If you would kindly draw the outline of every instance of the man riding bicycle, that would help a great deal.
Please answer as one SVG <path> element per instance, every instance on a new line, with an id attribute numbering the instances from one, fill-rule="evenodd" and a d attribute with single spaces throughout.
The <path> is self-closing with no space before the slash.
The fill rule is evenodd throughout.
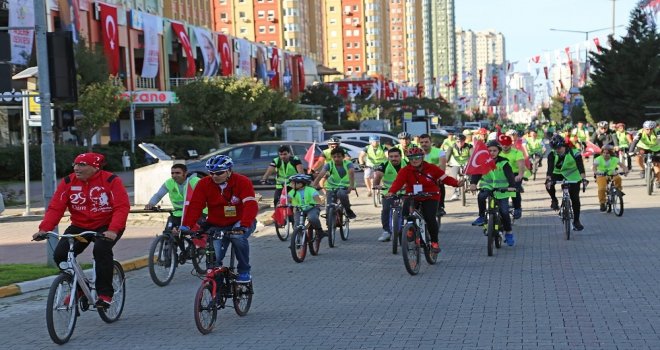
<path id="1" fill-rule="evenodd" d="M 276 174 L 276 189 L 274 193 L 274 207 L 278 206 L 282 193 L 286 186 L 286 194 L 291 188 L 285 185 L 290 177 L 296 174 L 304 174 L 303 166 L 300 160 L 297 156 L 292 156 L 290 147 L 287 145 L 281 145 L 278 150 L 278 156 L 273 159 L 262 178 L 260 183 L 265 184 L 267 180 L 274 171 Z"/>
<path id="2" fill-rule="evenodd" d="M 456 138 L 454 145 L 447 151 L 447 161 L 448 169 L 447 173 L 454 178 L 458 178 L 460 171 L 467 163 L 472 153 L 473 147 L 472 145 L 466 142 L 466 136 L 460 133 Z M 459 196 L 458 188 L 456 188 L 450 200 L 457 200 Z"/>
<path id="3" fill-rule="evenodd" d="M 536 155 L 538 167 L 542 167 L 543 151 L 543 144 L 542 139 L 537 137 L 537 133 L 535 129 L 530 129 L 527 136 L 524 137 L 525 145 L 529 157 L 533 159 Z"/>
<path id="4" fill-rule="evenodd" d="M 370 145 L 368 145 L 360 152 L 358 160 L 360 165 L 366 166 L 364 169 L 364 176 L 365 184 L 367 188 L 369 197 L 372 197 L 372 192 L 374 173 L 374 167 L 381 164 L 387 160 L 387 152 L 385 148 L 380 145 L 380 137 L 376 135 L 369 136 Z"/>
<path id="5" fill-rule="evenodd" d="M 393 147 L 400 149 L 399 150 L 401 151 L 402 159 L 407 161 L 407 151 L 408 149 L 411 145 L 411 140 L 412 136 L 410 133 L 403 131 L 405 132 L 400 132 L 397 137 L 398 137 L 399 142 L 400 143 Z"/>
<path id="6" fill-rule="evenodd" d="M 212 229 L 239 231 L 243 234 L 231 234 L 229 239 L 233 246 L 237 259 L 238 283 L 247 283 L 251 281 L 249 258 L 249 245 L 248 238 L 254 231 L 256 227 L 256 216 L 258 212 L 258 207 L 253 186 L 251 180 L 246 176 L 232 172 L 233 162 L 230 157 L 223 155 L 217 155 L 210 158 L 206 163 L 206 168 L 210 175 L 199 181 L 188 206 L 185 210 L 181 229 L 186 230 L 194 226 L 201 215 L 203 208 L 208 207 L 208 217 L 202 227 L 206 232 Z M 215 240 L 213 244 L 216 252 L 216 265 L 221 266 L 230 241 L 221 241 Z"/>
<path id="7" fill-rule="evenodd" d="M 407 161 L 402 159 L 400 148 L 393 148 L 388 151 L 388 160 L 375 168 L 374 186 L 379 187 L 385 192 L 387 192 L 391 186 L 401 168 L 407 166 Z M 392 232 L 389 224 L 390 220 L 391 209 L 394 199 L 391 197 L 385 197 L 382 201 L 381 222 L 383 230 L 382 236 L 377 239 L 381 242 L 390 241 Z"/>
<path id="8" fill-rule="evenodd" d="M 341 148 L 336 148 L 331 151 L 332 161 L 324 165 L 324 166 L 314 182 L 313 187 L 318 188 L 320 180 L 325 179 L 325 187 L 327 194 L 326 203 L 334 203 L 334 192 L 336 189 L 336 194 L 346 211 L 346 214 L 349 219 L 354 219 L 356 216 L 351 207 L 350 200 L 348 194 L 355 189 L 355 184 L 353 163 L 345 158 L 345 151 Z"/>
<path id="9" fill-rule="evenodd" d="M 518 190 L 512 197 L 512 201 L 514 209 L 514 213 L 513 216 L 516 220 L 521 218 L 522 212 L 522 206 L 521 208 L 522 200 L 521 196 L 522 188 L 522 182 L 525 175 L 526 167 L 523 152 L 512 147 L 514 142 L 510 135 L 500 135 L 499 142 L 501 149 L 499 156 L 507 159 L 514 174 L 515 186 Z"/>
<path id="10" fill-rule="evenodd" d="M 624 169 L 624 173 L 628 174 L 628 171 L 624 164 L 621 163 L 618 157 L 613 157 L 614 149 L 611 145 L 605 145 L 601 151 L 601 155 L 595 158 L 594 160 L 592 169 L 598 186 L 598 197 L 600 205 L 600 211 L 602 212 L 606 211 L 606 198 L 607 176 L 611 176 L 615 186 L 619 191 L 622 191 L 622 178 L 617 174 L 618 169 Z"/>
<path id="11" fill-rule="evenodd" d="M 584 228 L 580 221 L 580 212 L 581 208 L 580 199 L 580 183 L 585 181 L 586 176 L 582 157 L 578 150 L 571 150 L 563 137 L 559 135 L 555 135 L 551 140 L 550 145 L 553 150 L 548 156 L 548 167 L 546 177 L 546 189 L 551 198 L 551 209 L 555 210 L 559 210 L 559 205 L 555 193 L 555 189 L 554 182 L 565 180 L 577 182 L 569 184 L 569 191 L 574 217 L 573 226 L 576 231 L 582 231 Z"/>
<path id="12" fill-rule="evenodd" d="M 591 142 L 596 145 L 601 149 L 606 146 L 611 146 L 613 150 L 618 150 L 618 139 L 615 132 L 609 129 L 609 123 L 606 121 L 601 121 L 597 123 L 598 128 L 594 133 L 591 138 Z"/>
<path id="13" fill-rule="evenodd" d="M 407 156 L 409 163 L 398 172 L 394 181 L 385 196 L 390 196 L 395 194 L 405 186 L 406 193 L 415 193 L 422 192 L 433 193 L 431 196 L 417 199 L 431 239 L 431 248 L 434 253 L 440 253 L 438 239 L 439 230 L 437 218 L 438 203 L 440 199 L 440 192 L 439 183 L 445 183 L 454 187 L 462 186 L 463 182 L 447 175 L 438 166 L 432 165 L 424 161 L 424 152 L 421 148 L 413 147 L 408 150 Z M 404 204 L 403 211 L 404 217 L 409 214 L 409 206 Z"/>
<path id="14" fill-rule="evenodd" d="M 625 130 L 625 123 L 617 123 L 615 127 L 616 129 L 616 136 L 618 141 L 619 149 L 619 153 L 621 157 L 625 153 L 626 155 L 629 151 L 629 147 L 633 140 L 632 135 Z M 626 165 L 628 170 L 631 170 L 631 157 L 627 155 L 626 160 Z M 622 159 L 624 158 L 619 158 Z"/>
<path id="15" fill-rule="evenodd" d="M 96 307 L 104 309 L 110 306 L 114 292 L 112 284 L 113 270 L 113 247 L 121 237 L 125 229 L 130 206 L 127 192 L 120 178 L 116 175 L 101 169 L 105 162 L 105 158 L 102 154 L 94 153 L 84 153 L 77 156 L 72 164 L 74 172 L 63 179 L 57 188 L 50 202 L 43 219 L 39 226 L 39 231 L 32 236 L 35 240 L 43 239 L 48 231 L 52 231 L 58 224 L 64 213 L 68 208 L 72 224 L 65 230 L 64 234 L 78 234 L 85 231 L 94 231 L 102 234 L 104 238 L 94 238 L 93 254 L 95 262 L 95 272 L 97 277 L 95 284 L 98 295 L 96 302 Z M 69 249 L 69 242 L 63 238 L 58 243 L 54 251 L 54 260 L 58 267 L 61 262 L 66 261 Z M 83 239 L 74 240 L 74 252 L 77 257 L 91 243 Z"/>
<path id="16" fill-rule="evenodd" d="M 641 177 L 644 177 L 645 170 L 644 155 L 649 153 L 652 154 L 653 166 L 656 178 L 656 187 L 660 182 L 660 139 L 656 134 L 657 122 L 650 120 L 643 122 L 643 128 L 636 134 L 630 147 L 630 151 L 634 152 L 637 147 L 638 149 L 639 156 L 637 157 L 639 165 L 641 169 Z"/>
<path id="17" fill-rule="evenodd" d="M 173 211 L 168 223 L 167 227 L 177 227 L 181 225 L 181 218 L 186 198 L 188 198 L 196 186 L 200 179 L 196 176 L 188 177 L 186 164 L 174 164 L 171 168 L 171 178 L 165 181 L 158 191 L 154 194 L 145 207 L 146 210 L 153 209 L 160 200 L 167 194 L 173 207 Z"/>
<path id="18" fill-rule="evenodd" d="M 420 135 L 418 140 L 419 146 L 424 152 L 424 159 L 427 163 L 432 164 L 437 166 L 444 171 L 446 171 L 447 162 L 446 155 L 445 151 L 441 150 L 441 149 L 434 146 L 431 141 L 431 136 L 427 134 Z M 438 210 L 438 215 L 442 216 L 446 214 L 445 209 L 445 198 L 446 192 L 444 184 L 440 183 L 439 185 L 441 193 Z"/>

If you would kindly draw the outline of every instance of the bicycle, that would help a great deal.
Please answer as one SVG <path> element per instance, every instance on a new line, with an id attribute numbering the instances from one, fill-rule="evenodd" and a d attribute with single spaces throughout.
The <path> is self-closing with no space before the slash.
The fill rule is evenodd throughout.
<path id="1" fill-rule="evenodd" d="M 588 183 L 587 179 L 580 181 L 570 181 L 566 180 L 560 181 L 551 181 L 552 185 L 558 182 L 561 184 L 562 192 L 562 201 L 559 207 L 559 216 L 561 217 L 562 223 L 563 228 L 566 240 L 570 240 L 572 227 L 572 223 L 574 218 L 574 214 L 572 208 L 572 202 L 570 198 L 569 188 L 571 184 L 582 183 L 582 191 L 584 192 Z"/>
<path id="2" fill-rule="evenodd" d="M 459 170 L 459 175 L 458 180 L 462 179 L 465 181 L 464 182 L 463 186 L 459 187 L 458 189 L 460 193 L 462 204 L 463 207 L 467 206 L 467 192 L 469 191 L 470 175 L 465 174 L 465 170 L 467 166 L 461 166 Z"/>
<path id="3" fill-rule="evenodd" d="M 494 251 L 493 247 L 499 249 L 502 247 L 503 235 L 502 227 L 503 219 L 500 212 L 498 201 L 493 194 L 496 192 L 515 192 L 516 189 L 508 188 L 498 188 L 490 189 L 482 188 L 478 191 L 486 191 L 488 194 L 487 200 L 486 223 L 483 227 L 485 236 L 487 237 L 487 256 L 493 256 Z M 513 211 L 509 211 L 509 215 L 513 218 Z"/>
<path id="4" fill-rule="evenodd" d="M 202 283 L 196 292 L 194 304 L 194 316 L 197 329 L 203 334 L 208 334 L 213 330 L 217 315 L 217 311 L 226 307 L 227 300 L 231 298 L 235 312 L 239 316 L 245 316 L 249 311 L 254 293 L 252 281 L 245 283 L 236 282 L 238 275 L 235 269 L 235 255 L 234 248 L 229 240 L 231 235 L 242 234 L 241 231 L 212 230 L 208 232 L 200 231 L 186 231 L 186 234 L 196 237 L 201 237 L 208 235 L 205 251 L 206 261 L 206 272 L 202 279 Z M 213 245 L 213 240 L 221 240 L 225 244 L 230 244 L 230 259 L 229 266 L 215 267 L 215 251 Z"/>
<path id="5" fill-rule="evenodd" d="M 606 203 L 607 213 L 614 211 L 615 215 L 619 217 L 623 215 L 624 210 L 623 197 L 624 193 L 614 186 L 613 178 L 617 174 L 613 175 L 606 173 L 596 173 L 595 176 L 605 176 L 607 181 L 606 198 Z M 618 172 L 618 175 L 626 175 L 626 172 Z"/>
<path id="6" fill-rule="evenodd" d="M 333 202 L 328 204 L 326 207 L 326 218 L 328 233 L 328 242 L 330 247 L 334 247 L 336 240 L 336 231 L 339 230 L 341 239 L 344 241 L 348 240 L 350 232 L 350 220 L 346 214 L 346 211 L 338 197 L 337 192 L 340 190 L 345 190 L 345 188 L 336 188 L 338 189 L 328 190 L 333 196 Z"/>
<path id="7" fill-rule="evenodd" d="M 420 250 L 423 249 L 426 260 L 428 264 L 432 265 L 437 262 L 437 253 L 431 252 L 430 235 L 426 228 L 426 223 L 421 213 L 419 212 L 417 198 L 429 197 L 440 193 L 423 192 L 419 192 L 415 194 L 407 194 L 395 195 L 401 198 L 409 198 L 409 213 L 405 219 L 405 223 L 401 231 L 401 247 L 404 265 L 409 274 L 414 275 L 419 274 L 421 257 Z"/>
<path id="8" fill-rule="evenodd" d="M 290 249 L 293 260 L 298 263 L 303 262 L 306 256 L 307 248 L 310 252 L 313 256 L 317 256 L 320 248 L 320 242 L 322 238 L 319 231 L 316 229 L 312 228 L 307 219 L 307 214 L 299 207 L 295 207 L 294 215 L 296 215 L 299 223 L 294 229 L 291 239 L 290 245 Z"/>
<path id="9" fill-rule="evenodd" d="M 392 253 L 396 255 L 398 251 L 398 247 L 401 243 L 401 229 L 403 225 L 402 206 L 402 199 L 396 195 L 392 197 L 393 202 L 390 211 L 390 222 L 389 220 L 390 231 L 392 235 L 391 242 L 392 240 Z"/>
<path id="10" fill-rule="evenodd" d="M 96 277 L 95 268 L 96 264 L 93 259 L 92 276 L 88 278 L 79 264 L 74 253 L 74 240 L 89 240 L 93 238 L 104 239 L 105 235 L 92 231 L 85 231 L 78 234 L 60 234 L 50 231 L 40 237 L 37 241 L 50 237 L 67 239 L 69 244 L 69 250 L 67 254 L 67 260 L 59 264 L 61 271 L 50 286 L 47 299 L 46 314 L 46 322 L 49 335 L 53 342 L 61 345 L 67 343 L 73 333 L 79 312 L 95 309 L 104 322 L 111 323 L 119 319 L 123 311 L 125 299 L 125 277 L 123 268 L 119 262 L 113 260 L 113 272 L 112 285 L 115 292 L 109 308 L 96 307 L 95 302 L 98 296 L 95 285 Z"/>
<path id="11" fill-rule="evenodd" d="M 654 168 L 653 153 L 650 151 L 646 151 L 645 156 L 645 167 L 644 172 L 647 191 L 647 195 L 652 195 L 654 190 L 655 174 Z"/>
<path id="12" fill-rule="evenodd" d="M 541 161 L 541 156 L 539 153 L 535 153 L 531 155 L 531 163 L 532 167 L 531 171 L 532 175 L 532 180 L 536 180 L 538 170 L 539 166 L 539 162 Z"/>
<path id="13" fill-rule="evenodd" d="M 154 239 L 150 246 L 148 256 L 148 268 L 151 279 L 157 285 L 162 287 L 168 285 L 171 281 L 178 266 L 184 265 L 189 259 L 193 266 L 193 271 L 200 275 L 204 274 L 206 271 L 201 265 L 204 254 L 204 248 L 203 241 L 195 239 L 180 232 L 177 234 L 172 234 L 173 224 L 173 211 L 161 209 L 159 206 L 154 208 L 142 210 L 131 210 L 130 213 L 152 213 L 167 212 L 169 216 L 163 232 Z"/>
<path id="14" fill-rule="evenodd" d="M 283 186 L 282 192 L 283 191 L 284 204 L 280 203 L 277 205 L 275 210 L 282 208 L 286 208 L 286 214 L 284 218 L 284 222 L 280 225 L 277 221 L 274 222 L 275 226 L 276 233 L 278 237 L 281 241 L 288 241 L 289 236 L 293 229 L 293 223 L 291 219 L 290 211 L 291 207 L 289 204 L 288 194 L 286 180 L 280 184 Z M 265 182 L 269 184 L 274 184 L 274 182 L 269 182 Z M 277 173 L 275 174 L 276 178 L 277 178 Z M 281 200 L 278 198 L 278 202 Z"/>
<path id="15" fill-rule="evenodd" d="M 372 196 L 374 207 L 378 208 L 379 207 L 382 205 L 382 198 L 381 189 L 378 187 L 373 187 L 372 190 Z"/>

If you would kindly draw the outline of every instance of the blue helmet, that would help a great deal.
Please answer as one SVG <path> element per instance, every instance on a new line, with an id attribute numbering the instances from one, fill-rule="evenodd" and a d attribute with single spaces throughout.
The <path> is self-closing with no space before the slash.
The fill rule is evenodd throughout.
<path id="1" fill-rule="evenodd" d="M 233 163 L 232 159 L 230 157 L 223 155 L 217 155 L 210 158 L 206 163 L 206 169 L 210 172 L 214 172 L 230 170 L 232 169 Z"/>
<path id="2" fill-rule="evenodd" d="M 312 178 L 310 175 L 302 174 L 296 174 L 289 177 L 289 182 L 304 183 L 302 184 L 308 185 L 312 182 Z"/>

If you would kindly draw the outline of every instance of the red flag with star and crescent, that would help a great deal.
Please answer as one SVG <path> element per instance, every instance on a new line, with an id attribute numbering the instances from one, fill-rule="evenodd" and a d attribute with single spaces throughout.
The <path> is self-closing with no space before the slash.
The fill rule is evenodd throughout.
<path id="1" fill-rule="evenodd" d="M 179 40 L 186 55 L 187 65 L 187 69 L 184 77 L 190 78 L 194 77 L 196 72 L 196 68 L 195 59 L 194 60 L 191 44 L 184 24 L 171 21 L 171 27 L 175 35 Z"/>
<path id="2" fill-rule="evenodd" d="M 100 13 L 100 18 L 102 26 L 103 43 L 104 47 L 104 52 L 109 64 L 109 73 L 116 76 L 119 72 L 120 61 L 118 36 L 117 13 L 117 8 L 113 6 L 101 3 L 99 3 Z"/>
<path id="3" fill-rule="evenodd" d="M 488 148 L 483 142 L 478 140 L 474 143 L 474 147 L 473 152 L 467 163 L 465 173 L 468 175 L 483 175 L 487 173 L 496 168 L 496 164 L 490 155 Z"/>
<path id="4" fill-rule="evenodd" d="M 221 72 L 222 76 L 233 76 L 233 59 L 232 46 L 230 43 L 230 38 L 226 35 L 218 34 L 218 50 L 220 54 L 221 58 Z"/>

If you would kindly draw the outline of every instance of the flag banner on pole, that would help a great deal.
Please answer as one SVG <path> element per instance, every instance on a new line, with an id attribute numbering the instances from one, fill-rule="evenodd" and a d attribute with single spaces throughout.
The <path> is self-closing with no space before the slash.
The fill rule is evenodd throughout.
<path id="1" fill-rule="evenodd" d="M 109 63 L 109 73 L 112 75 L 118 75 L 120 62 L 118 35 L 117 14 L 117 8 L 113 6 L 102 3 L 98 4 L 100 11 L 100 16 L 102 27 L 104 51 Z"/>
<path id="2" fill-rule="evenodd" d="M 315 149 L 316 146 L 314 141 L 311 147 L 308 149 L 304 158 L 307 163 L 308 167 L 308 174 L 312 172 L 314 163 Z"/>
<path id="3" fill-rule="evenodd" d="M 465 172 L 468 175 L 483 175 L 487 173 L 496 168 L 496 164 L 490 155 L 488 148 L 482 141 L 479 140 L 474 143 L 474 149 L 472 154 L 468 161 Z"/>
<path id="4" fill-rule="evenodd" d="M 171 21 L 171 27 L 182 46 L 187 60 L 187 69 L 184 77 L 190 78 L 194 77 L 196 72 L 196 67 L 191 45 L 189 37 L 183 24 Z"/>
<path id="5" fill-rule="evenodd" d="M 218 49 L 220 53 L 221 61 L 221 76 L 233 76 L 233 52 L 231 43 L 231 39 L 226 35 L 222 34 L 218 34 Z"/>
<path id="6" fill-rule="evenodd" d="M 26 29 L 9 30 L 10 40 L 11 63 L 18 65 L 27 65 L 31 56 L 34 38 L 34 30 Z M 10 0 L 8 4 L 9 8 L 9 27 L 35 27 L 34 7 L 31 0 L 28 2 L 16 0 Z"/>
<path id="7" fill-rule="evenodd" d="M 154 78 L 157 76 L 159 65 L 159 58 L 160 54 L 159 49 L 159 45 L 158 24 L 162 19 L 158 16 L 146 13 L 142 13 L 143 19 L 144 41 L 144 57 L 141 76 L 144 78 Z"/>

